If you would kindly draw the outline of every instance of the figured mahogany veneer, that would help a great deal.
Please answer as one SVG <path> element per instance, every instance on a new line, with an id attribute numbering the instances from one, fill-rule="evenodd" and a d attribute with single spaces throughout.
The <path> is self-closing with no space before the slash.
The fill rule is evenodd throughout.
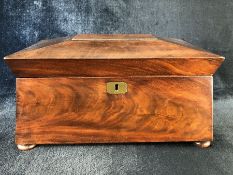
<path id="1" fill-rule="evenodd" d="M 78 60 L 74 59 L 68 60 L 56 60 L 52 59 L 40 60 L 20 60 L 8 61 L 9 65 L 14 68 L 14 73 L 16 76 L 23 77 L 72 77 L 76 76 L 81 77 L 107 77 L 142 76 L 165 75 L 183 75 L 187 76 L 204 75 L 212 75 L 220 65 L 222 60 L 198 59 L 194 59 L 190 60 L 185 58 L 183 59 L 143 59 L 139 60 L 133 59 L 128 59 L 120 60 L 122 59 L 106 60 L 96 60 L 92 59 L 87 61 L 88 60 Z"/>
<path id="2" fill-rule="evenodd" d="M 170 75 L 196 76 L 199 75 L 212 75 L 222 63 L 224 58 L 206 51 L 194 48 L 190 44 L 177 42 L 178 41 L 170 41 L 154 37 L 150 35 L 78 35 L 72 39 L 68 38 L 64 38 L 53 41 L 42 42 L 37 45 L 5 57 L 5 59 L 11 68 L 14 74 L 18 77 L 68 77 L 72 76 L 81 77 L 118 77 L 137 76 Z"/>
<path id="3" fill-rule="evenodd" d="M 16 142 L 20 150 L 27 150 L 33 148 L 37 144 L 96 143 L 141 142 L 194 141 L 199 147 L 208 147 L 213 139 L 213 116 L 212 112 L 213 94 L 212 76 L 225 59 L 223 57 L 195 47 L 181 40 L 173 39 L 164 39 L 150 35 L 141 34 L 107 35 L 86 34 L 62 38 L 42 41 L 28 48 L 5 57 L 6 62 L 16 76 L 17 113 L 16 118 Z M 106 85 L 110 82 L 124 82 L 124 94 L 109 94 L 112 90 L 106 91 Z"/>
<path id="4" fill-rule="evenodd" d="M 136 77 L 134 78 L 55 78 L 17 79 L 17 111 L 16 142 L 19 144 L 46 144 L 79 143 L 131 142 L 148 142 L 212 140 L 212 77 L 151 77 Z M 106 93 L 106 83 L 112 81 L 125 81 L 128 85 L 128 92 L 123 95 L 114 95 Z"/>

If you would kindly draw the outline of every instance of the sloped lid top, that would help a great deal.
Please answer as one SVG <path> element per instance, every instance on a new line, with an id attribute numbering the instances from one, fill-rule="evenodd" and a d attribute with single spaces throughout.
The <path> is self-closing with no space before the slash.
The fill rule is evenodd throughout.
<path id="1" fill-rule="evenodd" d="M 85 34 L 68 38 L 64 38 L 53 40 L 43 41 L 43 42 L 24 50 L 15 53 L 4 58 L 7 59 L 132 59 L 171 58 L 210 58 L 223 59 L 223 57 L 194 47 L 184 42 L 167 40 L 156 37 L 152 35 L 139 34 L 111 35 L 91 35 Z"/>
<path id="2" fill-rule="evenodd" d="M 195 76 L 213 75 L 223 61 L 224 57 L 199 49 L 181 40 L 171 39 L 164 39 L 150 35 L 140 34 L 136 35 L 132 34 L 119 35 L 90 35 L 86 34 L 65 38 L 61 38 L 50 40 L 44 40 L 30 47 L 5 57 L 6 62 L 17 77 L 68 77 L 72 76 L 79 77 L 121 77 L 166 75 Z"/>

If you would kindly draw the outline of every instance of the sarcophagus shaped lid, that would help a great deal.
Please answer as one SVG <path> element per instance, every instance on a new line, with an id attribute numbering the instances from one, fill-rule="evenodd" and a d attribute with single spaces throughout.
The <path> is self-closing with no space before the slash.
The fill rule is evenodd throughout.
<path id="1" fill-rule="evenodd" d="M 28 48 L 5 57 L 5 60 L 12 70 L 16 77 L 64 77 L 68 76 L 89 77 L 116 77 L 139 76 L 175 75 L 180 76 L 201 76 L 212 75 L 222 63 L 225 57 L 223 57 L 195 47 L 181 40 L 173 39 L 164 39 L 148 34 L 124 34 L 108 35 L 86 34 L 65 38 L 59 38 L 51 40 L 44 40 Z"/>

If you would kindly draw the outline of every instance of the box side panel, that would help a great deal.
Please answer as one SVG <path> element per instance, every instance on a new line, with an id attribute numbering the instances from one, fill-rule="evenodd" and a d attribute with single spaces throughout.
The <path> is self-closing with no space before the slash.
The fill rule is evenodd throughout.
<path id="1" fill-rule="evenodd" d="M 155 142 L 178 141 L 203 141 L 212 140 L 213 136 L 212 113 L 212 77 L 139 77 L 135 78 L 17 78 L 17 107 L 16 144 L 34 144 L 99 143 L 134 142 Z M 106 84 L 113 81 L 116 82 L 123 82 L 127 83 L 127 93 L 123 94 L 110 94 L 106 93 Z"/>

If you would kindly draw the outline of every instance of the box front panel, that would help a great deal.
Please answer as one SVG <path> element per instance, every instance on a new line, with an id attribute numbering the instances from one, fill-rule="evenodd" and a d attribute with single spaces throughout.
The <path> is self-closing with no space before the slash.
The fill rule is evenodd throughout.
<path id="1" fill-rule="evenodd" d="M 212 140 L 212 77 L 143 77 L 121 78 L 17 78 L 17 103 L 16 144 L 36 144 L 91 143 L 142 142 L 186 141 L 201 141 Z M 119 86 L 115 86 L 117 92 L 120 87 L 121 93 L 111 93 L 113 85 L 108 82 L 120 82 Z"/>

